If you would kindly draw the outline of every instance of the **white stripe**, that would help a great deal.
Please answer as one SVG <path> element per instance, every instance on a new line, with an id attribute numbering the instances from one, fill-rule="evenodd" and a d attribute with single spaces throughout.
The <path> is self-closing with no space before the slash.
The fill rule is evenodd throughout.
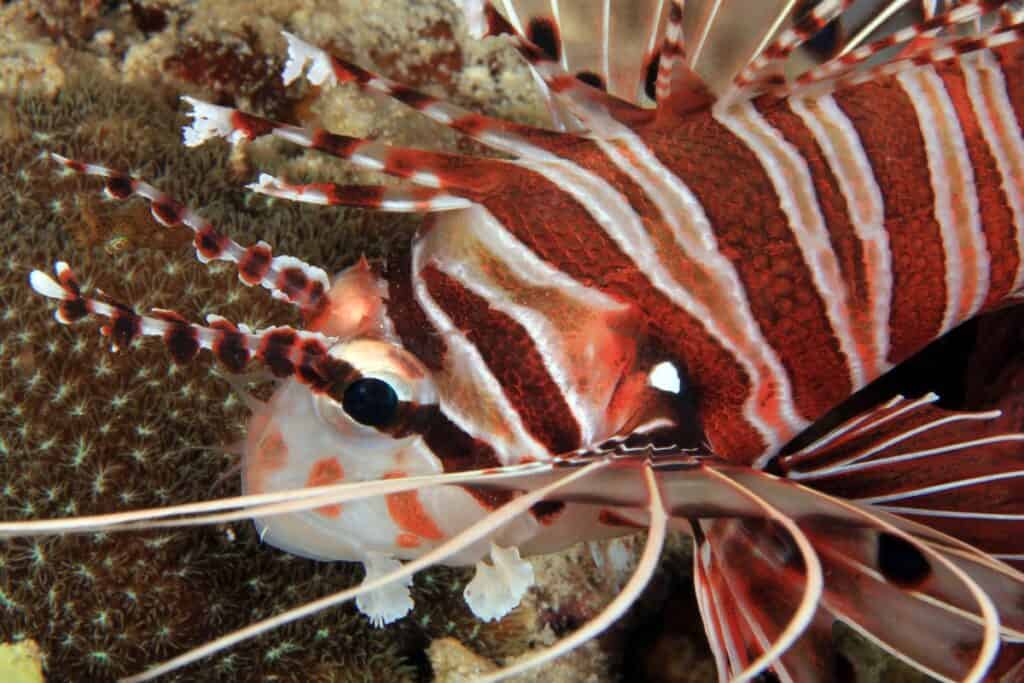
<path id="1" fill-rule="evenodd" d="M 836 256 L 832 248 L 809 170 L 805 161 L 794 147 L 758 113 L 751 103 L 742 103 L 727 112 L 717 112 L 714 117 L 748 146 L 770 178 L 791 231 L 794 236 L 817 291 L 824 304 L 831 330 L 838 340 L 842 353 L 846 357 L 851 382 L 855 388 L 865 384 L 863 368 L 852 333 L 847 293 Z"/>
<path id="2" fill-rule="evenodd" d="M 435 302 L 422 278 L 412 277 L 414 296 L 428 318 L 445 341 L 447 349 L 443 374 L 435 373 L 435 383 L 441 383 L 446 379 L 459 384 L 460 394 L 471 399 L 484 397 L 488 399 L 474 404 L 474 414 L 486 414 L 488 408 L 497 413 L 508 431 L 508 435 L 501 434 L 491 426 L 474 421 L 463 406 L 455 406 L 443 396 L 438 400 L 443 413 L 469 435 L 485 441 L 493 447 L 503 465 L 519 463 L 526 455 L 541 460 L 549 459 L 550 455 L 545 447 L 533 438 L 525 428 L 520 417 L 508 401 L 500 384 L 491 372 L 475 347 L 452 322 L 442 308 Z M 425 265 L 424 245 L 420 242 L 413 247 L 413 273 L 421 272 Z"/>
<path id="3" fill-rule="evenodd" d="M 931 185 L 935 198 L 934 215 L 939 224 L 945 255 L 946 302 L 941 331 L 946 332 L 979 309 L 988 288 L 988 260 L 981 224 L 973 170 L 954 106 L 941 79 L 933 67 L 929 66 L 902 73 L 896 78 L 913 105 L 925 143 Z M 977 270 L 977 282 L 966 283 L 965 252 L 970 249 L 976 255 L 974 266 Z M 966 216 L 958 216 L 958 206 L 965 205 Z M 966 301 L 971 285 L 975 288 L 974 295 Z M 939 110 L 935 110 L 932 103 L 932 92 Z M 958 313 L 965 309 L 969 315 L 963 317 Z"/>
<path id="4" fill-rule="evenodd" d="M 1024 197 L 1021 189 L 1024 182 L 1024 139 L 1009 96 L 1006 80 L 999 64 L 990 51 L 986 50 L 964 56 L 961 61 L 969 95 L 983 134 L 995 161 L 1002 180 L 1002 190 L 1014 218 L 1019 263 L 1013 287 L 1014 292 L 1024 287 Z M 999 129 L 1007 132 L 1000 136 Z"/>
<path id="5" fill-rule="evenodd" d="M 701 323 L 712 337 L 741 364 L 749 377 L 754 378 L 758 376 L 756 369 L 738 350 L 721 328 L 716 313 L 699 302 L 673 279 L 662 263 L 639 217 L 624 197 L 607 182 L 598 176 L 572 163 L 564 161 L 551 155 L 551 161 L 544 163 L 524 159 L 512 162 L 540 174 L 576 200 L 615 242 L 623 254 L 627 255 L 653 287 Z M 784 438 L 757 414 L 756 398 L 752 392 L 742 409 L 744 417 L 766 441 L 770 452 L 776 452 L 791 435 L 787 433 Z"/>
<path id="6" fill-rule="evenodd" d="M 839 437 L 849 433 L 850 438 L 858 437 L 862 434 L 910 410 L 916 409 L 920 404 L 933 402 L 939 399 L 935 393 L 930 393 L 915 402 L 896 411 L 886 414 L 881 418 L 876 417 L 881 413 L 907 401 L 903 396 L 898 395 L 869 412 L 861 414 L 827 433 L 815 441 L 794 453 L 794 456 L 804 455 L 819 450 Z"/>
<path id="7" fill-rule="evenodd" d="M 1008 443 L 1024 441 L 1024 434 L 1006 434 L 982 438 L 970 441 L 962 441 L 922 450 L 909 452 L 896 456 L 874 459 L 836 468 L 829 473 L 833 475 L 846 475 L 852 472 L 881 468 L 898 463 L 922 459 L 937 455 L 948 454 L 957 451 L 980 446 L 1002 443 Z"/>
<path id="8" fill-rule="evenodd" d="M 562 69 L 567 72 L 569 71 L 567 52 L 562 33 L 563 29 L 563 25 L 561 20 L 559 4 L 558 0 L 549 0 L 552 17 L 555 24 L 557 38 L 559 42 L 558 50 Z"/>
<path id="9" fill-rule="evenodd" d="M 936 493 L 963 488 L 979 484 L 986 484 L 1020 477 L 1024 477 L 1024 470 L 1019 470 L 953 481 L 931 486 L 881 496 L 861 498 L 857 499 L 857 503 L 868 504 L 875 504 L 901 500 Z"/>
<path id="10" fill-rule="evenodd" d="M 607 435 L 600 432 L 610 396 L 590 396 L 574 380 L 578 374 L 580 358 L 575 361 L 570 355 L 574 350 L 565 346 L 566 334 L 540 311 L 515 300 L 516 292 L 508 292 L 487 276 L 486 272 L 471 261 L 456 257 L 448 258 L 438 253 L 444 250 L 443 239 L 453 236 L 440 230 L 438 226 L 427 235 L 424 247 L 432 254 L 434 264 L 470 291 L 487 300 L 490 307 L 507 315 L 520 325 L 530 337 L 543 362 L 545 370 L 557 386 L 579 427 L 583 444 L 590 444 Z M 596 403 L 591 398 L 598 399 Z"/>
<path id="11" fill-rule="evenodd" d="M 700 299 L 700 304 L 715 312 L 722 333 L 737 350 L 733 353 L 745 368 L 752 368 L 750 398 L 746 407 L 752 415 L 757 413 L 755 400 L 764 381 L 770 377 L 777 388 L 778 409 L 793 434 L 808 426 L 808 421 L 799 415 L 793 402 L 790 380 L 775 351 L 763 336 L 735 267 L 720 251 L 710 221 L 698 199 L 679 177 L 666 167 L 639 137 L 621 125 L 614 142 L 595 140 L 609 159 L 635 182 L 657 207 L 661 216 L 670 229 L 683 254 L 672 253 L 662 254 L 661 262 L 682 256 L 715 283 L 715 294 L 720 298 L 717 302 L 712 298 Z M 615 144 L 624 145 L 635 159 L 633 163 Z M 788 436 L 778 435 L 782 441 L 787 440 Z M 692 295 L 699 298 L 699 291 Z"/>
<path id="12" fill-rule="evenodd" d="M 822 151 L 846 201 L 852 226 L 861 244 L 871 297 L 872 329 L 875 369 L 880 375 L 892 366 L 887 360 L 890 342 L 889 320 L 891 309 L 893 281 L 890 245 L 884 222 L 884 201 L 880 187 L 857 131 L 830 94 L 813 100 L 790 99 L 789 104 L 792 111 L 800 117 L 811 132 Z M 871 381 L 874 377 L 864 376 L 865 381 Z"/>
<path id="13" fill-rule="evenodd" d="M 602 17 L 602 40 L 601 57 L 603 76 L 606 84 L 611 84 L 611 72 L 610 61 L 611 49 L 610 45 L 611 37 L 611 0 L 605 0 L 603 4 Z"/>
<path id="14" fill-rule="evenodd" d="M 1024 515 L 1016 514 L 1007 514 L 941 509 L 918 508 L 901 506 L 877 505 L 874 508 L 901 515 L 911 515 L 928 516 L 940 518 L 953 518 L 970 519 L 986 521 L 1006 521 L 1017 522 L 1024 521 Z"/>

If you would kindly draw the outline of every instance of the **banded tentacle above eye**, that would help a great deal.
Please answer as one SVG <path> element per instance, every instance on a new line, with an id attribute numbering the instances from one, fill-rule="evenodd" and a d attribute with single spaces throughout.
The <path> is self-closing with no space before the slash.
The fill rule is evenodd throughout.
<path id="1" fill-rule="evenodd" d="M 60 302 L 54 317 L 61 323 L 70 324 L 91 315 L 109 319 L 110 323 L 102 328 L 103 334 L 111 338 L 115 349 L 128 347 L 135 339 L 145 336 L 161 337 L 176 363 L 190 362 L 201 349 L 207 349 L 232 372 L 241 372 L 253 358 L 263 361 L 278 378 L 295 377 L 316 391 L 326 391 L 340 381 L 348 369 L 328 355 L 327 350 L 336 340 L 318 333 L 298 330 L 284 326 L 255 331 L 234 324 L 218 316 L 210 316 L 210 326 L 194 325 L 173 311 L 158 309 L 149 316 L 140 315 L 128 306 L 84 296 L 70 267 L 65 262 L 56 262 L 55 269 L 56 279 L 37 269 L 30 274 L 30 284 L 37 293 Z"/>
<path id="2" fill-rule="evenodd" d="M 113 199 L 125 199 L 137 195 L 150 202 L 152 214 L 157 221 L 167 227 L 182 225 L 193 231 L 197 258 L 204 264 L 212 260 L 225 260 L 237 264 L 241 281 L 248 286 L 259 285 L 270 291 L 274 298 L 298 305 L 308 315 L 314 314 L 327 303 L 328 276 L 322 269 L 287 255 L 273 256 L 270 245 L 262 241 L 248 247 L 243 247 L 218 231 L 213 224 L 192 209 L 147 183 L 120 171 L 103 166 L 71 159 L 50 152 L 48 156 L 73 173 L 106 178 L 104 192 Z"/>

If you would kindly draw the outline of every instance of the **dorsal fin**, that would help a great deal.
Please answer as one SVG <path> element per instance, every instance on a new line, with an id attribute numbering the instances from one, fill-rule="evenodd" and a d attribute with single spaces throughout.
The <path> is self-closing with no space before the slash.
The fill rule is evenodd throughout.
<path id="1" fill-rule="evenodd" d="M 871 77 L 880 65 L 930 54 L 952 40 L 984 36 L 1015 21 L 1021 3 L 995 0 L 763 0 L 751 3 L 729 0 L 539 0 L 462 0 L 471 32 L 477 35 L 511 35 L 514 45 L 531 64 L 543 85 L 556 127 L 566 130 L 584 129 L 606 138 L 615 127 L 598 124 L 604 114 L 632 128 L 651 119 L 641 108 L 658 102 L 658 120 L 669 119 L 715 104 L 723 108 L 767 93 L 785 98 L 811 85 L 828 89 L 842 86 L 857 76 Z"/>
<path id="2" fill-rule="evenodd" d="M 627 5 L 617 0 L 568 1 L 564 0 L 496 0 L 495 4 L 515 29 L 557 59 L 565 71 L 592 85 L 599 84 L 603 90 L 626 101 L 636 104 L 642 103 L 646 92 L 647 70 L 661 38 L 667 0 L 632 0 Z"/>

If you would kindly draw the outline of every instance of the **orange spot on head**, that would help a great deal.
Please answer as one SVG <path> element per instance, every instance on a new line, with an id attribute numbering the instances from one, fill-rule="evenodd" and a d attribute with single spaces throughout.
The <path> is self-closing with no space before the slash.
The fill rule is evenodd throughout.
<path id="1" fill-rule="evenodd" d="M 440 540 L 444 535 L 435 522 L 427 513 L 419 499 L 417 491 L 409 491 L 386 495 L 386 500 L 388 511 L 395 524 L 405 531 L 430 540 Z M 384 479 L 399 478 L 407 476 L 404 472 L 395 471 L 384 474 Z"/>
<path id="2" fill-rule="evenodd" d="M 421 545 L 421 539 L 414 534 L 406 532 L 397 534 L 395 541 L 398 547 L 410 549 L 415 548 Z"/>
<path id="3" fill-rule="evenodd" d="M 257 445 L 256 461 L 258 466 L 267 471 L 274 471 L 283 468 L 287 463 L 288 450 L 280 430 L 274 429 L 264 433 Z"/>
<path id="4" fill-rule="evenodd" d="M 344 480 L 344 471 L 342 466 L 335 457 L 327 457 L 314 462 L 305 486 L 322 486 L 340 482 Z M 338 503 L 319 507 L 314 510 L 325 517 L 336 518 L 340 515 L 342 505 Z"/>

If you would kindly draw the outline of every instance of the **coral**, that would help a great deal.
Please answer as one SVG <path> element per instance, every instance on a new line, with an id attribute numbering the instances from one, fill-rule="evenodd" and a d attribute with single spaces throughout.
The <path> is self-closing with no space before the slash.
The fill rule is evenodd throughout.
<path id="1" fill-rule="evenodd" d="M 279 253 L 290 253 L 336 271 L 364 253 L 372 257 L 407 244 L 414 220 L 271 201 L 249 195 L 241 187 L 256 166 L 271 172 L 344 179 L 353 177 L 350 169 L 272 143 L 231 154 L 225 145 L 188 150 L 181 143 L 177 95 L 188 93 L 255 108 L 262 113 L 300 116 L 310 99 L 301 91 L 286 91 L 271 80 L 284 42 L 255 18 L 258 31 L 237 20 L 245 16 L 225 3 L 104 3 L 95 14 L 71 16 L 70 4 L 14 3 L 0 9 L 0 24 L 22 41 L 11 48 L 18 58 L 0 64 L 0 516 L 6 520 L 98 513 L 238 494 L 231 446 L 243 436 L 247 408 L 209 360 L 175 367 L 159 342 L 143 341 L 116 355 L 91 321 L 67 329 L 53 321 L 48 305 L 26 286 L 30 270 L 66 257 L 86 282 L 142 309 L 171 307 L 194 319 L 215 312 L 255 326 L 298 321 L 292 309 L 240 284 L 229 266 L 198 264 L 184 231 L 162 229 L 141 202 L 111 203 L 100 199 L 98 182 L 54 173 L 54 166 L 38 157 L 45 149 L 134 171 L 194 207 L 243 243 L 265 238 Z M 22 539 L 0 543 L 0 642 L 37 639 L 50 680 L 112 680 L 267 615 L 351 585 L 362 577 L 356 565 L 307 562 L 260 544 L 251 523 L 137 534 Z M 424 650 L 433 638 L 454 637 L 489 658 L 521 651 L 529 640 L 532 612 L 520 610 L 494 625 L 482 625 L 469 613 L 460 596 L 468 576 L 462 571 L 440 569 L 416 578 L 413 616 L 385 630 L 374 630 L 350 605 L 280 630 L 184 671 L 177 680 L 425 681 L 431 675 Z M 400 132 L 413 118 L 395 108 L 377 118 L 376 132 Z M 234 25 L 208 32 L 213 15 L 236 11 Z M 43 52 L 50 56 L 43 71 L 21 56 Z M 356 107 L 366 127 L 372 102 Z M 240 43 L 250 40 L 264 51 L 246 53 Z M 330 125 L 346 127 L 339 106 Z M 241 80 L 229 88 L 225 68 Z M 43 24 L 40 7 L 55 10 Z M 415 60 L 391 59 L 389 69 Z"/>

